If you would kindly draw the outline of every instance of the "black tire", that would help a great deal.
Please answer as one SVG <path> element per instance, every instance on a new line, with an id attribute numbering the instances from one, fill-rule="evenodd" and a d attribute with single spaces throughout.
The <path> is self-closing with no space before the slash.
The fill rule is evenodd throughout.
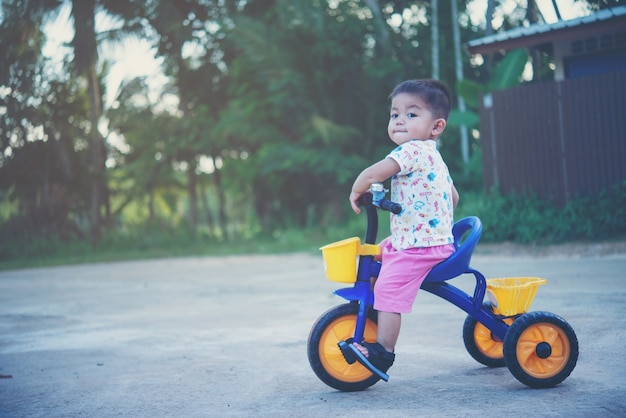
<path id="1" fill-rule="evenodd" d="M 470 356 L 483 365 L 490 367 L 501 367 L 505 366 L 503 350 L 503 342 L 492 334 L 490 330 L 469 314 L 465 320 L 463 327 L 463 339 L 465 347 Z M 504 322 L 513 323 L 513 318 L 507 318 Z M 482 306 L 488 306 L 491 310 L 491 305 L 488 303 Z"/>
<path id="2" fill-rule="evenodd" d="M 324 313 L 315 323 L 309 335 L 307 349 L 309 362 L 313 370 L 320 380 L 329 386 L 338 390 L 348 392 L 364 390 L 377 382 L 380 378 L 372 373 L 357 362 L 351 365 L 346 362 L 337 345 L 339 341 L 353 338 L 359 305 L 355 303 L 348 303 L 333 308 Z M 376 310 L 369 310 L 364 340 L 373 342 L 376 338 L 377 322 Z"/>
<path id="3" fill-rule="evenodd" d="M 505 362 L 510 372 L 522 383 L 533 388 L 547 388 L 552 387 L 560 383 L 570 375 L 576 365 L 579 352 L 578 341 L 573 329 L 563 318 L 548 312 L 530 312 L 519 317 L 510 327 L 505 336 L 503 349 Z"/>

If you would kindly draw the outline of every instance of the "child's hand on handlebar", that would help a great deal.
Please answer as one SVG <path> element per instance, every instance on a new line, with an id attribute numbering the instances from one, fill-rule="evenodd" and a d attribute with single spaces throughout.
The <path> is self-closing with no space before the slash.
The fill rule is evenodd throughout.
<path id="1" fill-rule="evenodd" d="M 350 194 L 349 199 L 353 210 L 356 214 L 360 214 L 359 199 L 360 198 L 362 193 L 357 193 L 359 192 L 352 191 Z"/>

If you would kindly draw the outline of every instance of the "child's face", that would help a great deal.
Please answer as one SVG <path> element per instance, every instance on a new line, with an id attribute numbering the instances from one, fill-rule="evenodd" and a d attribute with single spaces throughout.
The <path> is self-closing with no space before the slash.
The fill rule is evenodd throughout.
<path id="1" fill-rule="evenodd" d="M 390 117 L 388 128 L 388 132 L 392 141 L 398 145 L 405 143 L 412 140 L 422 140 L 435 139 L 441 133 L 437 126 L 437 120 L 428 109 L 425 102 L 417 96 L 406 93 L 401 93 L 392 98 Z"/>

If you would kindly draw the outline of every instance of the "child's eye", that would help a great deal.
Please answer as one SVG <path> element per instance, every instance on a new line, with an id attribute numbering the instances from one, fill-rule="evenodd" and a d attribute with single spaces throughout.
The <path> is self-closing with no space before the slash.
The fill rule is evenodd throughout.
<path id="1" fill-rule="evenodd" d="M 398 118 L 398 114 L 397 113 L 393 113 L 390 115 L 390 119 L 396 119 Z"/>
<path id="2" fill-rule="evenodd" d="M 409 118 L 413 118 L 418 116 L 414 113 L 408 113 L 407 116 Z"/>

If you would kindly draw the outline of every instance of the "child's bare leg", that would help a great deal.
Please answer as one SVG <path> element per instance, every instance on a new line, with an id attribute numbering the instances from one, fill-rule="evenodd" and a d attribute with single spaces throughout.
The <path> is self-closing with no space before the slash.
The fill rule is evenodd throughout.
<path id="1" fill-rule="evenodd" d="M 382 312 L 378 311 L 378 321 L 377 342 L 381 344 L 388 352 L 393 352 L 398 339 L 401 326 L 401 314 L 389 312 Z M 368 355 L 368 349 L 358 343 L 354 345 L 367 357 Z"/>
<path id="2" fill-rule="evenodd" d="M 398 339 L 401 327 L 401 314 L 390 312 L 378 312 L 378 322 L 377 341 L 389 352 L 393 352 Z"/>

